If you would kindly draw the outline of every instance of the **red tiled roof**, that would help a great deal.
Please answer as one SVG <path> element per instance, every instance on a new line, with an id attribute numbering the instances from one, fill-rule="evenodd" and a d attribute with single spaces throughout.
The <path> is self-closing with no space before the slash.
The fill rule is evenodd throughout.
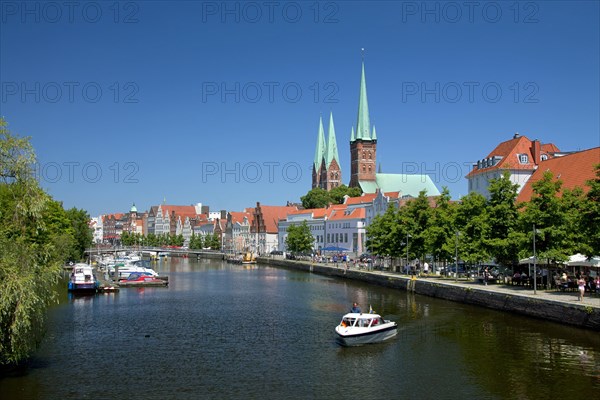
<path id="1" fill-rule="evenodd" d="M 545 171 L 551 171 L 555 177 L 562 181 L 562 189 L 580 187 L 586 192 L 590 189 L 586 184 L 586 182 L 595 178 L 595 171 L 594 166 L 600 163 L 600 147 L 594 148 L 551 159 L 541 162 L 538 168 L 529 179 L 520 192 L 517 198 L 517 202 L 525 202 L 530 200 L 533 194 L 533 184 L 542 178 Z"/>
<path id="2" fill-rule="evenodd" d="M 522 170 L 534 170 L 539 161 L 534 159 L 532 148 L 533 141 L 524 136 L 520 136 L 501 143 L 485 157 L 487 159 L 498 155 L 503 158 L 494 165 L 486 167 L 475 167 L 467 174 L 467 178 L 471 177 L 479 173 L 501 169 Z M 553 158 L 553 153 L 559 152 L 559 149 L 553 144 L 540 144 L 540 156 L 545 153 L 549 158 Z M 517 155 L 524 154 L 528 157 L 528 163 L 520 163 Z"/>
<path id="3" fill-rule="evenodd" d="M 348 205 L 361 204 L 368 203 L 372 202 L 375 198 L 377 194 L 375 193 L 364 193 L 360 196 L 356 197 L 349 197 L 345 199 L 344 204 Z"/>
<path id="4" fill-rule="evenodd" d="M 398 191 L 394 192 L 388 192 L 384 193 L 384 196 L 386 196 L 392 199 L 396 199 L 400 197 L 400 192 Z"/>
<path id="5" fill-rule="evenodd" d="M 270 206 L 260 205 L 260 209 L 262 213 L 262 217 L 265 225 L 265 229 L 267 233 L 278 233 L 278 223 L 280 219 L 286 219 L 287 214 L 297 210 L 297 206 Z M 256 215 L 257 210 L 255 210 Z"/>
<path id="6" fill-rule="evenodd" d="M 336 220 L 357 219 L 364 219 L 366 216 L 366 208 L 354 208 L 346 215 L 347 210 L 333 210 L 329 218 L 332 221 Z"/>
<path id="7" fill-rule="evenodd" d="M 305 209 L 293 211 L 287 214 L 290 215 L 295 215 L 312 214 L 313 218 L 323 218 L 326 214 L 328 209 L 324 208 L 316 208 L 312 209 Z"/>
<path id="8" fill-rule="evenodd" d="M 116 220 L 120 220 L 124 215 L 123 213 L 114 213 L 112 214 L 107 214 L 103 216 L 103 221 L 107 220 L 108 219 L 112 218 Z"/>
<path id="9" fill-rule="evenodd" d="M 243 211 L 240 212 L 232 211 L 228 213 L 232 215 L 231 216 L 232 223 L 243 223 L 245 217 L 246 218 L 247 218 L 249 224 L 251 224 L 252 220 L 253 220 L 254 208 L 247 208 Z"/>

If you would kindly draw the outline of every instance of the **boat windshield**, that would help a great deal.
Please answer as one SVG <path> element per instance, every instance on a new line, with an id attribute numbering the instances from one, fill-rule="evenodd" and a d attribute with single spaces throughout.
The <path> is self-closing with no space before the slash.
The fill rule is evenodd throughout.
<path id="1" fill-rule="evenodd" d="M 349 327 L 354 326 L 354 324 L 356 320 L 355 318 L 350 318 L 344 317 L 341 323 L 341 325 L 345 327 Z"/>

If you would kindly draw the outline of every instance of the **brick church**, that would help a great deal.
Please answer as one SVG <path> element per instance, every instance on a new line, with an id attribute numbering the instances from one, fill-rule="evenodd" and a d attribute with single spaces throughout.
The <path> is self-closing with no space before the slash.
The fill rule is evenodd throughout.
<path id="1" fill-rule="evenodd" d="M 376 171 L 377 136 L 375 126 L 371 127 L 370 122 L 364 62 L 362 64 L 360 87 L 358 113 L 356 125 L 356 132 L 352 126 L 350 141 L 351 173 L 349 187 L 360 187 L 364 193 L 374 193 L 378 190 L 382 192 L 399 192 L 403 195 L 417 196 L 421 190 L 426 190 L 428 196 L 439 196 L 439 191 L 428 175 L 412 174 L 386 174 Z M 320 187 L 328 191 L 342 184 L 342 172 L 339 158 L 332 113 L 330 114 L 328 138 L 326 143 L 323 127 L 322 118 L 320 119 L 312 175 L 312 188 Z"/>

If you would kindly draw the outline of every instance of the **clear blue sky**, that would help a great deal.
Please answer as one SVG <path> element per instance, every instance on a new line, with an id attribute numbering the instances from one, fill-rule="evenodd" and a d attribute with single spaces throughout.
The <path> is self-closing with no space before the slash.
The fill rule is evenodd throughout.
<path id="1" fill-rule="evenodd" d="M 543 142 L 553 142 L 563 151 L 600 146 L 600 42 L 600 10 L 598 1 L 479 2 L 471 6 L 461 2 L 195 2 L 162 2 L 158 1 L 49 3 L 1 1 L 0 6 L 0 112 L 14 133 L 30 136 L 39 158 L 41 185 L 67 207 L 85 208 L 91 215 L 127 211 L 133 201 L 141 211 L 163 201 L 183 205 L 201 202 L 215 209 L 239 210 L 260 203 L 275 205 L 297 200 L 310 188 L 312 163 L 320 113 L 327 127 L 329 112 L 333 112 L 344 181 L 349 182 L 349 136 L 356 119 L 362 47 L 364 52 L 371 122 L 377 126 L 379 163 L 385 173 L 430 173 L 437 187 L 448 186 L 454 198 L 466 195 L 468 166 L 517 132 Z"/>

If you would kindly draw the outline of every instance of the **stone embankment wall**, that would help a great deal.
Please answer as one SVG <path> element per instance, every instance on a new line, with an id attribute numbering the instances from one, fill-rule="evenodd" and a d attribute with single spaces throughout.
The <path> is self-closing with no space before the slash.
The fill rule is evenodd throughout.
<path id="1" fill-rule="evenodd" d="M 340 268 L 318 264 L 278 259 L 264 258 L 259 258 L 258 262 L 263 264 L 354 280 L 413 292 L 418 294 L 514 313 L 574 326 L 600 331 L 600 308 L 582 304 L 574 304 L 529 296 L 482 289 L 446 282 L 436 279 L 422 279 L 412 280 L 406 277 L 354 269 L 345 270 L 340 263 Z"/>

